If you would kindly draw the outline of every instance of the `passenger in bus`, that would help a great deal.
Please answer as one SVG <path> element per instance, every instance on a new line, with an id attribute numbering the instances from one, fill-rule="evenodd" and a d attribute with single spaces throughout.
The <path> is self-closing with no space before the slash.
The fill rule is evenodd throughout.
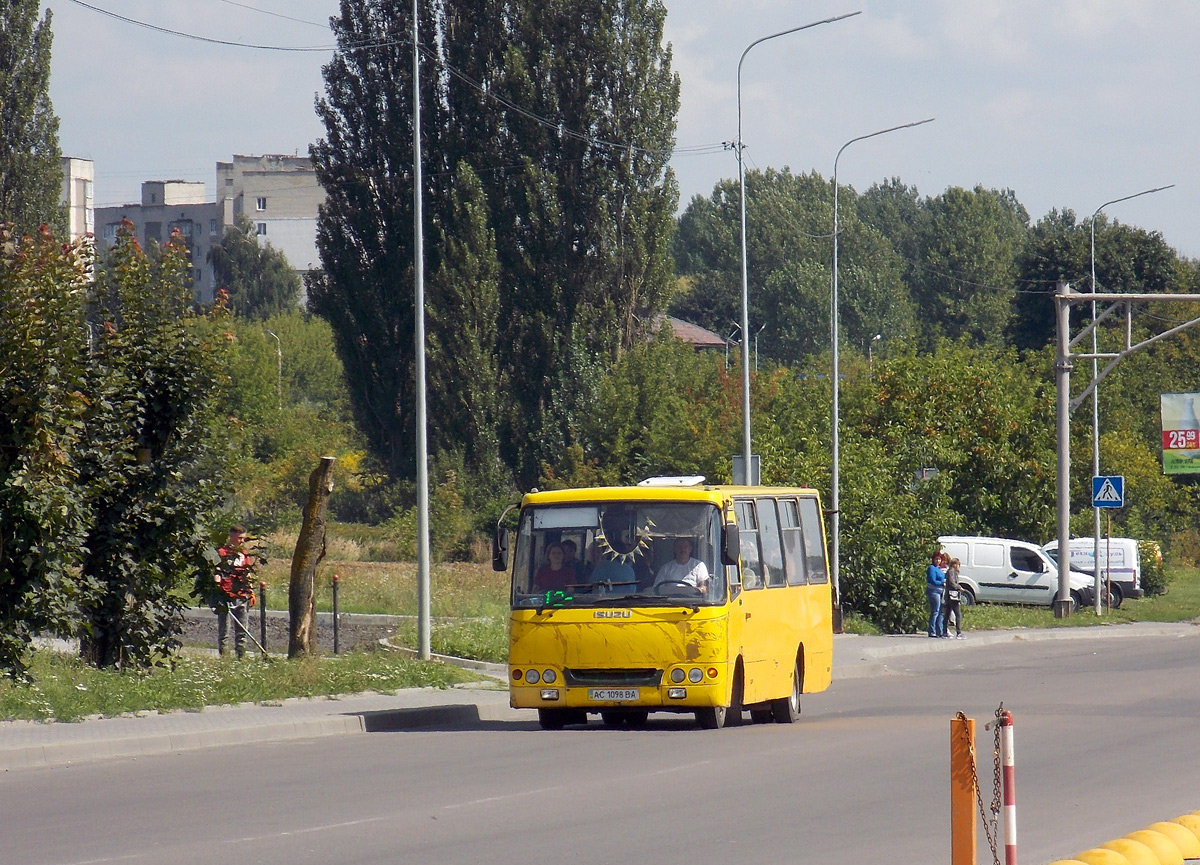
<path id="1" fill-rule="evenodd" d="M 581 570 L 579 566 L 580 564 L 577 558 L 577 546 L 574 540 L 567 539 L 560 541 L 564 551 L 564 566 L 570 567 L 576 570 L 577 574 Z"/>
<path id="2" fill-rule="evenodd" d="M 551 591 L 561 591 L 576 582 L 574 565 L 568 566 L 564 562 L 565 556 L 563 545 L 557 542 L 553 542 L 546 547 L 547 562 L 539 568 L 535 576 L 533 588 L 536 592 Z"/>
<path id="3" fill-rule="evenodd" d="M 692 556 L 693 543 L 690 537 L 679 537 L 674 540 L 674 558 L 660 567 L 655 577 L 655 585 L 674 583 L 685 583 L 703 592 L 707 591 L 710 575 L 704 562 Z"/>
<path id="4" fill-rule="evenodd" d="M 611 583 L 615 585 L 628 585 L 636 583 L 636 576 L 632 565 L 626 561 L 597 551 L 598 560 L 590 575 L 589 581 L 594 584 L 601 583 Z"/>

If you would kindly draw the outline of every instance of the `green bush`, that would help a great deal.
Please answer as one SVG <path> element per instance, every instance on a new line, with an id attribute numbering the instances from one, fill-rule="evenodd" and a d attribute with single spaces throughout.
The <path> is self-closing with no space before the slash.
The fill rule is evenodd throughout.
<path id="1" fill-rule="evenodd" d="M 1168 580 L 1163 566 L 1161 551 L 1157 542 L 1151 541 L 1139 541 L 1139 556 L 1142 566 L 1142 586 L 1147 598 L 1165 594 Z"/>

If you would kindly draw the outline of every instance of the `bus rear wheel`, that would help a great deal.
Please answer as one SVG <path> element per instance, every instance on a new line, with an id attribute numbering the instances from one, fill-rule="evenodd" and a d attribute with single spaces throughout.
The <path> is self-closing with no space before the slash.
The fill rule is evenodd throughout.
<path id="1" fill-rule="evenodd" d="M 776 723 L 787 724 L 794 723 L 800 717 L 800 696 L 802 688 L 802 675 L 799 660 L 794 666 L 792 693 L 787 697 L 771 701 L 771 712 Z"/>

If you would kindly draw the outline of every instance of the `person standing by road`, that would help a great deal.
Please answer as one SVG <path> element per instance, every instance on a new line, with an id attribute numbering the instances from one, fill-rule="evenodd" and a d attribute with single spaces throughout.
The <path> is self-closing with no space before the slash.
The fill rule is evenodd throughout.
<path id="1" fill-rule="evenodd" d="M 210 599 L 210 604 L 218 619 L 217 653 L 224 656 L 230 614 L 235 618 L 233 640 L 235 654 L 240 660 L 244 655 L 246 638 L 248 631 L 248 607 L 255 602 L 253 587 L 253 573 L 257 565 L 255 558 L 248 554 L 245 547 L 247 532 L 244 526 L 235 525 L 230 528 L 227 543 L 217 550 L 221 562 L 213 578 L 216 589 Z"/>
<path id="2" fill-rule="evenodd" d="M 960 566 L 960 558 L 951 558 L 945 573 L 945 592 L 943 610 L 942 636 L 948 636 L 948 622 L 953 616 L 957 639 L 963 639 L 961 601 L 961 587 L 959 582 Z"/>
<path id="3" fill-rule="evenodd" d="M 943 602 L 946 574 L 943 568 L 945 557 L 942 551 L 934 552 L 931 562 L 926 571 L 926 595 L 930 610 L 930 616 L 927 630 L 929 638 L 937 638 L 945 636 L 945 621 L 943 613 Z"/>

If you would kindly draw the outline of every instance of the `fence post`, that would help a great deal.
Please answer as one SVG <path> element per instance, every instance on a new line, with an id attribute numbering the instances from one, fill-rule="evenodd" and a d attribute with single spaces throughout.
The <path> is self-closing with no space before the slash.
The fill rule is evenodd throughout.
<path id="1" fill-rule="evenodd" d="M 976 771 L 974 751 L 975 733 L 975 721 L 960 713 L 951 720 L 950 732 L 951 794 L 951 827 L 952 865 L 976 865 L 977 827 L 975 816 L 976 794 Z"/>
<path id="2" fill-rule="evenodd" d="M 340 580 L 339 575 L 335 573 L 332 578 L 333 614 L 333 653 L 338 655 L 340 646 L 339 643 L 339 586 Z"/>
<path id="3" fill-rule="evenodd" d="M 1015 778 L 1013 736 L 1013 720 L 1011 712 L 1003 710 L 999 720 L 1001 736 L 1002 787 L 1005 848 L 1005 865 L 1017 865 L 1017 834 L 1015 804 Z"/>
<path id="4" fill-rule="evenodd" d="M 259 586 L 260 608 L 260 644 L 265 652 L 267 641 L 267 585 L 264 581 L 260 581 Z"/>

